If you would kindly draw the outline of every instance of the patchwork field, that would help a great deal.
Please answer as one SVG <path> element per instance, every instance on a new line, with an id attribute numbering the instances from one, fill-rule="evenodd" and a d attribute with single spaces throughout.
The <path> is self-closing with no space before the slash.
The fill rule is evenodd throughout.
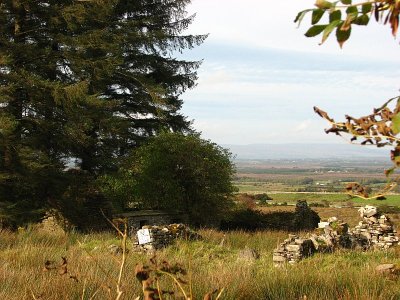
<path id="1" fill-rule="evenodd" d="M 264 193 L 268 194 L 272 199 L 271 203 L 283 203 L 281 202 L 293 203 L 299 200 L 306 200 L 311 203 L 313 202 L 318 203 L 326 202 L 345 205 L 366 205 L 364 204 L 400 206 L 400 190 L 398 186 L 386 196 L 387 199 L 383 201 L 377 200 L 364 200 L 350 197 L 344 192 L 346 184 L 350 182 L 358 182 L 366 186 L 370 189 L 371 195 L 383 189 L 390 179 L 385 177 L 384 170 L 391 166 L 384 162 L 372 162 L 367 160 L 353 161 L 344 161 L 340 162 L 328 160 L 304 160 L 296 161 L 286 160 L 277 161 L 271 160 L 269 161 L 239 161 L 236 163 L 237 167 L 237 174 L 234 183 L 239 193 L 259 194 Z"/>

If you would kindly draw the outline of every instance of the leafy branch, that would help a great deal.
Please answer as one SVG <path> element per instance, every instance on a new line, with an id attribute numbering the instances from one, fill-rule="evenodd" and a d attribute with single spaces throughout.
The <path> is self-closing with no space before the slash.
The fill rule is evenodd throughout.
<path id="1" fill-rule="evenodd" d="M 345 117 L 346 121 L 341 122 L 337 122 L 324 111 L 317 107 L 313 107 L 315 112 L 330 123 L 331 127 L 325 130 L 326 133 L 333 133 L 340 136 L 343 134 L 351 135 L 350 142 L 354 143 L 359 142 L 360 145 L 373 145 L 377 147 L 391 146 L 394 150 L 391 150 L 391 159 L 393 163 L 393 167 L 385 171 L 385 175 L 389 178 L 400 165 L 400 139 L 398 136 L 400 132 L 400 95 L 388 100 L 380 107 L 374 109 L 372 114 L 357 118 L 347 115 Z M 382 197 L 396 187 L 400 177 L 397 177 L 393 180 L 389 180 L 386 186 L 378 193 L 370 197 L 365 187 L 357 183 L 352 183 L 347 185 L 346 189 L 349 194 L 357 196 L 364 199 Z M 396 104 L 393 109 L 388 106 L 397 100 Z"/>
<path id="2" fill-rule="evenodd" d="M 398 135 L 400 132 L 400 97 L 398 96 L 387 100 L 381 107 L 374 109 L 372 114 L 358 118 L 346 115 L 346 121 L 342 122 L 337 122 L 331 118 L 327 113 L 314 106 L 314 111 L 331 124 L 330 128 L 325 130 L 326 133 L 334 133 L 338 135 L 347 134 L 352 136 L 350 140 L 352 143 L 359 141 L 359 145 L 373 145 L 377 147 L 392 146 L 391 159 L 393 163 L 393 167 L 385 171 L 385 174 L 388 178 L 388 182 L 384 188 L 376 195 L 370 196 L 367 188 L 358 183 L 351 183 L 346 186 L 346 189 L 349 194 L 365 199 L 382 197 L 395 188 L 400 180 L 400 177 L 390 180 L 389 177 L 396 169 L 400 167 L 400 139 Z M 343 0 L 332 2 L 325 0 L 316 0 L 315 5 L 316 8 L 304 10 L 298 13 L 294 21 L 300 26 L 301 22 L 307 14 L 311 14 L 311 26 L 304 35 L 308 37 L 313 37 L 318 35 L 322 35 L 320 45 L 324 43 L 329 37 L 333 31 L 336 31 L 336 39 L 341 48 L 350 37 L 353 25 L 367 26 L 372 17 L 378 22 L 390 25 L 392 35 L 396 37 L 399 25 L 400 5 L 400 0 L 372 0 L 355 3 L 351 0 Z M 387 106 L 396 100 L 398 101 L 393 110 Z"/>
<path id="3" fill-rule="evenodd" d="M 385 24 L 390 24 L 392 35 L 396 38 L 399 24 L 400 4 L 400 0 L 374 0 L 361 2 L 352 4 L 352 0 L 344 0 L 332 2 L 324 0 L 316 0 L 315 5 L 316 9 L 307 9 L 299 12 L 294 21 L 300 26 L 301 22 L 307 14 L 311 13 L 311 26 L 304 35 L 308 37 L 313 37 L 322 34 L 320 45 L 324 43 L 335 29 L 336 31 L 336 39 L 341 48 L 349 38 L 351 34 L 352 25 L 367 26 L 372 16 L 378 22 Z M 328 17 L 327 23 L 322 24 L 324 15 Z"/>

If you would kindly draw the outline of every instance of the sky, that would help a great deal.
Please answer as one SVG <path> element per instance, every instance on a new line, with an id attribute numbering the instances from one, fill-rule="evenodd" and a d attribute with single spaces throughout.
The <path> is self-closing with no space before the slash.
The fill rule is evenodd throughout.
<path id="1" fill-rule="evenodd" d="M 333 135 L 326 135 L 323 130 L 330 126 L 313 112 L 313 105 L 327 111 L 335 120 L 342 121 L 345 114 L 360 116 L 369 114 L 388 99 L 400 94 L 400 51 L 399 38 L 394 39 L 389 28 L 372 20 L 369 26 L 354 28 L 350 39 L 341 50 L 333 34 L 325 44 L 319 45 L 320 37 L 306 38 L 304 34 L 310 25 L 310 17 L 306 17 L 299 28 L 293 21 L 299 11 L 313 7 L 314 1 L 308 0 L 268 1 L 264 0 L 193 0 L 187 8 L 189 14 L 196 13 L 196 18 L 186 33 L 195 34 L 210 34 L 204 44 L 183 54 L 185 59 L 204 60 L 198 72 L 198 85 L 183 95 L 184 103 L 182 113 L 192 120 L 194 129 L 202 132 L 202 137 L 223 145 L 232 144 L 305 143 L 343 143 L 343 140 Z"/>

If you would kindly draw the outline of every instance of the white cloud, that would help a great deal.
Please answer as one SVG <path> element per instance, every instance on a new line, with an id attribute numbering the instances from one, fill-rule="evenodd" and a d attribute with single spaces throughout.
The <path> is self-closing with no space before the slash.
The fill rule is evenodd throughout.
<path id="1" fill-rule="evenodd" d="M 266 143 L 309 142 L 320 143 L 326 142 L 330 143 L 341 142 L 336 136 L 325 134 L 324 129 L 329 126 L 325 121 L 315 116 L 315 118 L 306 123 L 307 128 L 303 127 L 303 131 L 299 133 L 299 124 L 297 121 L 283 120 L 256 119 L 240 118 L 231 118 L 227 117 L 223 118 L 204 118 L 194 121 L 194 125 L 197 130 L 202 132 L 202 136 L 220 144 L 243 144 Z"/>
<path id="2" fill-rule="evenodd" d="M 360 57 L 377 57 L 377 53 L 381 53 L 384 47 L 384 55 L 379 58 L 400 61 L 398 56 L 399 48 L 398 42 L 394 41 L 389 26 L 378 24 L 372 19 L 367 28 L 362 26 L 354 26 L 351 39 L 345 44 L 344 48 L 340 49 L 333 36 L 322 46 L 319 46 L 320 38 L 305 38 L 304 33 L 310 26 L 310 15 L 305 18 L 300 28 L 293 22 L 298 12 L 310 8 L 314 8 L 315 0 L 274 1 L 250 0 L 192 0 L 192 4 L 188 7 L 189 13 L 196 13 L 197 17 L 190 28 L 190 32 L 197 33 L 210 33 L 210 41 L 219 41 L 228 42 L 255 47 L 267 47 L 321 53 L 334 53 L 338 55 L 354 55 Z"/>
<path id="3" fill-rule="evenodd" d="M 303 121 L 297 125 L 294 129 L 295 132 L 300 133 L 298 132 L 303 132 L 309 130 L 312 123 L 311 120 L 306 120 L 304 121 Z"/>
<path id="4" fill-rule="evenodd" d="M 193 0 L 189 11 L 198 13 L 190 32 L 197 33 L 211 33 L 206 45 L 195 50 L 195 56 L 205 59 L 199 73 L 198 86 L 184 95 L 183 113 L 195 121 L 193 126 L 203 133 L 205 137 L 224 144 L 241 144 L 295 141 L 304 142 L 338 141 L 337 137 L 325 134 L 322 129 L 329 126 L 312 111 L 314 104 L 329 112 L 331 116 L 338 120 L 343 119 L 344 114 L 359 116 L 371 113 L 372 108 L 382 104 L 385 100 L 398 94 L 400 72 L 398 67 L 400 63 L 399 46 L 390 35 L 390 28 L 373 24 L 361 29 L 354 28 L 350 42 L 345 44 L 344 50 L 340 50 L 333 36 L 326 45 L 318 46 L 319 39 L 306 39 L 303 34 L 309 26 L 307 19 L 299 30 L 292 21 L 297 12 L 313 6 L 314 0 L 278 1 L 244 0 Z"/>

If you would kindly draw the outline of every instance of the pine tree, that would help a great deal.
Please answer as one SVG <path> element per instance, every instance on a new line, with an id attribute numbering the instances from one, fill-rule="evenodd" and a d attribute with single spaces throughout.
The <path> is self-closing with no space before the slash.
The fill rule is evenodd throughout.
<path id="1" fill-rule="evenodd" d="M 73 1 L 7 0 L 0 3 L 0 218 L 14 224 L 28 221 L 41 216 L 49 207 L 63 210 L 75 201 L 81 203 L 91 198 L 96 202 L 101 198 L 94 184 L 96 177 L 118 169 L 119 159 L 147 138 L 163 130 L 182 131 L 190 130 L 189 123 L 179 111 L 182 104 L 181 95 L 185 90 L 194 86 L 199 62 L 179 60 L 174 56 L 185 49 L 191 48 L 203 42 L 206 36 L 181 35 L 193 20 L 193 16 L 186 17 L 185 7 L 190 0 L 103 0 Z"/>

